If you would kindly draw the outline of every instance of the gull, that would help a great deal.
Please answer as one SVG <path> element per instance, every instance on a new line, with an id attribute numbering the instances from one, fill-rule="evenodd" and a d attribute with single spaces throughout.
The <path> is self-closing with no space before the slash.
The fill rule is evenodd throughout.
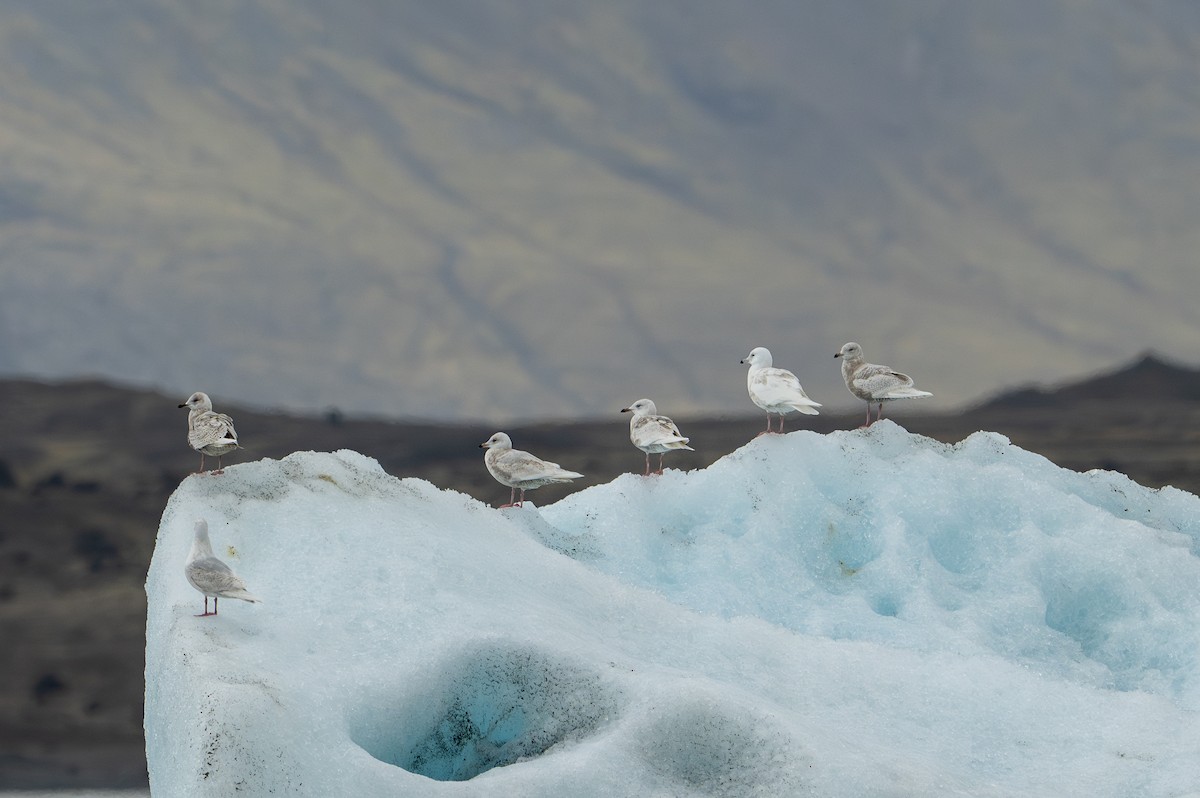
<path id="1" fill-rule="evenodd" d="M 500 508 L 523 506 L 524 492 L 552 483 L 565 483 L 584 475 L 563 469 L 558 464 L 542 460 L 525 451 L 513 449 L 511 439 L 506 433 L 498 432 L 479 446 L 486 449 L 484 460 L 487 469 L 498 482 L 511 488 L 510 502 Z M 520 490 L 520 499 L 516 500 L 516 490 Z"/>
<path id="2" fill-rule="evenodd" d="M 846 386 L 853 395 L 867 402 L 866 426 L 872 425 L 871 404 L 878 403 L 876 421 L 882 418 L 884 402 L 900 399 L 933 396 L 928 392 L 916 389 L 912 378 L 887 366 L 865 363 L 862 347 L 857 342 L 847 342 L 834 357 L 842 359 L 841 370 Z"/>
<path id="3" fill-rule="evenodd" d="M 747 383 L 749 396 L 756 405 L 767 412 L 767 427 L 763 434 L 772 432 L 771 414 L 780 415 L 779 433 L 783 432 L 784 416 L 793 411 L 809 415 L 818 415 L 816 408 L 823 406 L 810 399 L 804 391 L 797 377 L 790 371 L 772 367 L 773 360 L 770 351 L 763 347 L 756 347 L 740 363 L 749 364 Z"/>
<path id="4" fill-rule="evenodd" d="M 679 449 L 695 451 L 688 444 L 690 439 L 682 435 L 674 422 L 666 416 L 658 415 L 655 403 L 646 397 L 621 410 L 633 414 L 630 420 L 630 438 L 632 443 L 646 454 L 646 467 L 645 476 L 650 476 L 650 454 L 659 454 L 659 468 L 657 474 L 663 474 L 663 458 L 666 452 Z"/>
<path id="5" fill-rule="evenodd" d="M 195 523 L 194 540 L 185 568 L 185 575 L 190 584 L 205 596 L 205 612 L 195 617 L 214 616 L 218 614 L 218 601 L 220 597 L 238 599 L 253 603 L 261 603 L 260 599 L 249 593 L 243 580 L 233 572 L 227 564 L 214 556 L 210 541 L 206 519 L 198 518 Z M 211 614 L 208 610 L 208 599 L 211 595 L 213 599 L 213 609 Z"/>
<path id="6" fill-rule="evenodd" d="M 224 455 L 239 447 L 236 433 L 230 416 L 214 412 L 209 396 L 201 391 L 191 395 L 186 402 L 179 405 L 180 408 L 189 408 L 188 425 L 188 442 L 193 449 L 201 453 L 200 473 L 204 472 L 204 455 L 214 456 L 218 458 L 218 469 L 212 473 L 216 475 L 223 474 L 221 459 Z"/>

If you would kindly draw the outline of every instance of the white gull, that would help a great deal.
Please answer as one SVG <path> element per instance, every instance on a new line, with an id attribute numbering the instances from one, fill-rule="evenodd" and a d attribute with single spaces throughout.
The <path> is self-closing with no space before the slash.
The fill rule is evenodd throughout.
<path id="1" fill-rule="evenodd" d="M 542 460 L 525 451 L 513 449 L 511 439 L 506 433 L 497 432 L 479 446 L 486 449 L 484 460 L 487 469 L 498 482 L 511 488 L 510 502 L 500 507 L 523 506 L 524 492 L 552 483 L 565 483 L 584 475 L 563 469 L 558 464 Z M 516 490 L 520 490 L 520 500 L 516 499 Z"/>
<path id="2" fill-rule="evenodd" d="M 767 412 L 767 428 L 763 434 L 772 432 L 771 414 L 780 415 L 779 433 L 783 432 L 784 416 L 792 411 L 810 415 L 818 415 L 816 408 L 823 406 L 808 397 L 796 376 L 788 370 L 772 367 L 773 359 L 769 350 L 763 347 L 756 347 L 741 362 L 749 365 L 747 384 L 749 396 L 756 405 Z"/>

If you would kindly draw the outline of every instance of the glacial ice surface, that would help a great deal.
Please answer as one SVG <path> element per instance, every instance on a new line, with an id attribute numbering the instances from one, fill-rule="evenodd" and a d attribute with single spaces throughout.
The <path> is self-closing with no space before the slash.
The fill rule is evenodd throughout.
<path id="1" fill-rule="evenodd" d="M 1200 792 L 1200 499 L 1176 489 L 1148 490 L 1113 472 L 1068 472 L 992 433 L 979 433 L 952 447 L 914 435 L 886 421 L 862 431 L 760 437 L 706 469 L 649 478 L 627 474 L 548 506 L 499 510 L 417 479 L 397 479 L 356 452 L 305 453 L 227 467 L 224 477 L 191 476 L 174 493 L 164 513 L 147 582 L 146 733 L 152 793 L 167 796 L 738 796 L 1177 796 Z M 214 548 L 265 603 L 223 601 L 217 618 L 198 618 L 203 599 L 185 582 L 183 567 L 197 516 L 208 519 Z"/>

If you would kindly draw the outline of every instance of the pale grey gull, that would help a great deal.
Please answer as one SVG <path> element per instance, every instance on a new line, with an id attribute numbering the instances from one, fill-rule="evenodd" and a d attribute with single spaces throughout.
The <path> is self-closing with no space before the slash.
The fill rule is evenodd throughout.
<path id="1" fill-rule="evenodd" d="M 222 597 L 242 600 L 252 603 L 261 603 L 260 599 L 249 593 L 243 580 L 224 562 L 214 556 L 212 549 L 206 520 L 200 517 L 195 523 L 193 544 L 185 566 L 185 575 L 190 584 L 205 596 L 204 613 L 196 617 L 214 616 L 218 614 L 218 599 Z M 213 608 L 211 614 L 208 609 L 208 597 L 213 597 Z"/>
<path id="2" fill-rule="evenodd" d="M 630 438 L 632 443 L 646 454 L 646 465 L 645 476 L 650 476 L 650 454 L 659 454 L 659 467 L 656 474 L 663 474 L 663 458 L 666 452 L 674 450 L 695 450 L 688 445 L 690 439 L 682 435 L 677 426 L 669 417 L 658 415 L 655 403 L 646 397 L 621 410 L 633 414 L 630 420 Z"/>
<path id="3" fill-rule="evenodd" d="M 933 394 L 914 388 L 914 380 L 906 374 L 895 371 L 889 367 L 865 362 L 862 348 L 857 342 L 847 342 L 834 357 L 842 359 L 841 370 L 846 386 L 853 395 L 867 402 L 866 427 L 873 423 L 871 416 L 871 404 L 878 403 L 876 421 L 882 418 L 883 403 L 900 399 L 927 397 Z"/>
<path id="4" fill-rule="evenodd" d="M 552 483 L 564 483 L 583 476 L 579 473 L 563 469 L 558 464 L 542 460 L 525 451 L 513 449 L 511 439 L 506 433 L 497 432 L 479 447 L 487 449 L 484 459 L 487 469 L 498 482 L 511 488 L 510 502 L 500 507 L 523 506 L 524 492 Z M 519 489 L 521 498 L 516 500 L 516 493 Z"/>
<path id="5" fill-rule="evenodd" d="M 237 435 L 230 415 L 213 412 L 211 399 L 204 392 L 194 392 L 179 408 L 189 408 L 187 439 L 192 448 L 201 454 L 200 473 L 204 473 L 204 463 L 205 455 L 216 457 L 218 461 L 218 468 L 213 474 L 223 474 L 221 457 L 239 447 Z"/>

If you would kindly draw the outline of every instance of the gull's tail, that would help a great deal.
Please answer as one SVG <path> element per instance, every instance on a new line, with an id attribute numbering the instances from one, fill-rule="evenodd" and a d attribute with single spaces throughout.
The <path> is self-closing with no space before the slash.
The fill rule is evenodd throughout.
<path id="1" fill-rule="evenodd" d="M 808 415 L 819 415 L 819 412 L 815 409 L 823 405 L 806 398 L 790 404 L 790 407 L 800 413 Z"/>
<path id="2" fill-rule="evenodd" d="M 221 593 L 219 597 L 242 600 L 251 603 L 262 603 L 261 599 L 245 590 L 239 589 Z"/>

